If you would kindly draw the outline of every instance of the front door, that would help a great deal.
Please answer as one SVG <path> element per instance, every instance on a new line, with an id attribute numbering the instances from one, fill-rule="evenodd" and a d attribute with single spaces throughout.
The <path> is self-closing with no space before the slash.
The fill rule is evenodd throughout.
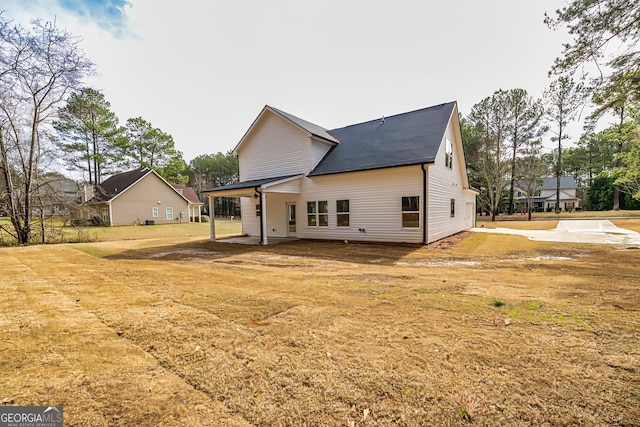
<path id="1" fill-rule="evenodd" d="M 294 237 L 296 234 L 296 208 L 295 204 L 287 204 L 288 229 L 288 236 L 290 236 Z"/>

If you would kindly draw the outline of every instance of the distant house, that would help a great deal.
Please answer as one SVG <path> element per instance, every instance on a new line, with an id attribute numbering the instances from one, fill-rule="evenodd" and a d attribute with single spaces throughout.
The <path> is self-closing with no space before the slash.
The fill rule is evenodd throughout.
<path id="1" fill-rule="evenodd" d="M 205 203 L 201 202 L 193 188 L 177 184 L 173 184 L 173 186 L 178 193 L 179 193 L 189 201 L 188 213 L 188 217 L 190 222 L 201 222 L 202 216 L 202 207 Z"/>
<path id="2" fill-rule="evenodd" d="M 241 197 L 243 234 L 259 237 L 262 244 L 267 244 L 270 237 L 285 237 L 390 242 L 429 243 L 474 226 L 477 192 L 469 187 L 462 147 L 457 105 L 453 102 L 331 130 L 327 129 L 266 105 L 234 149 L 239 161 L 240 183 L 205 190 L 212 211 L 214 197 Z M 211 239 L 215 241 L 215 225 L 211 220 Z"/>
<path id="3" fill-rule="evenodd" d="M 142 167 L 112 176 L 94 188 L 92 194 L 85 195 L 86 204 L 91 209 L 91 216 L 97 217 L 103 224 L 113 226 L 118 225 L 175 223 L 179 221 L 189 222 L 190 201 L 159 175 L 151 169 Z"/>
<path id="4" fill-rule="evenodd" d="M 536 188 L 532 201 L 532 211 L 536 212 L 551 211 L 555 211 L 557 183 L 556 177 L 548 177 L 543 179 L 542 185 Z M 580 199 L 576 196 L 577 184 L 575 180 L 572 176 L 562 176 L 560 180 L 560 211 L 565 211 L 570 212 L 580 208 Z M 528 205 L 528 196 L 521 183 L 517 183 L 514 189 L 514 198 L 515 210 L 519 212 L 528 212 L 527 203 Z"/>

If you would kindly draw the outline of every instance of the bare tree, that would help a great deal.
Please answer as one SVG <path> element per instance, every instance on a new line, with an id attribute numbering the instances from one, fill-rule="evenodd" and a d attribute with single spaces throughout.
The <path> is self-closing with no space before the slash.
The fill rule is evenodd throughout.
<path id="1" fill-rule="evenodd" d="M 509 153 L 507 145 L 509 111 L 508 107 L 507 92 L 500 90 L 474 105 L 468 118 L 471 124 L 477 126 L 481 129 L 481 141 L 478 147 L 478 166 L 483 186 L 480 190 L 486 194 L 493 221 L 498 210 L 507 181 L 508 168 L 510 164 Z"/>
<path id="2" fill-rule="evenodd" d="M 569 137 L 566 131 L 567 124 L 574 119 L 576 114 L 577 109 L 584 100 L 585 96 L 583 85 L 566 76 L 561 76 L 551 84 L 544 95 L 546 102 L 546 109 L 547 117 L 551 124 L 556 137 L 552 138 L 558 142 L 556 170 L 556 193 L 555 212 L 560 213 L 560 181 L 562 173 L 562 142 Z"/>
<path id="3" fill-rule="evenodd" d="M 532 138 L 540 137 L 547 129 L 541 125 L 542 118 L 544 114 L 544 109 L 540 100 L 535 100 L 523 89 L 512 89 L 507 92 L 507 105 L 510 113 L 508 117 L 510 138 L 512 147 L 511 172 L 509 192 L 508 213 L 511 215 L 514 211 L 514 193 L 515 181 L 517 174 L 517 154 L 523 144 L 529 143 Z"/>
<path id="4" fill-rule="evenodd" d="M 5 230 L 14 236 L 19 244 L 29 244 L 31 240 L 32 217 L 35 213 L 33 203 L 37 193 L 42 160 L 46 152 L 46 145 L 50 142 L 47 135 L 59 106 L 64 103 L 70 91 L 80 87 L 82 78 L 93 70 L 93 65 L 79 48 L 79 41 L 64 30 L 58 29 L 54 23 L 32 22 L 31 28 L 15 25 L 0 14 L 0 171 L 5 187 L 6 199 L 13 231 Z"/>
<path id="5" fill-rule="evenodd" d="M 546 171 L 546 167 L 541 157 L 542 141 L 535 139 L 529 139 L 524 141 L 519 151 L 520 157 L 518 158 L 520 183 L 527 197 L 527 208 L 528 220 L 532 220 L 532 212 L 534 204 L 534 197 L 539 196 L 538 192 L 543 182 L 543 177 Z"/>

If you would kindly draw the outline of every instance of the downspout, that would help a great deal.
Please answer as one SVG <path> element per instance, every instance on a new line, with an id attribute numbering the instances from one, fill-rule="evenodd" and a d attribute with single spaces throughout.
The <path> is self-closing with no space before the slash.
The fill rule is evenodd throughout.
<path id="1" fill-rule="evenodd" d="M 264 211 L 263 213 L 262 198 L 262 193 L 259 189 L 259 185 L 255 187 L 255 192 L 260 195 L 259 196 L 259 203 L 258 205 L 260 209 L 260 245 L 264 244 L 264 232 L 263 219 Z"/>
<path id="2" fill-rule="evenodd" d="M 423 189 L 422 200 L 423 198 L 422 208 L 423 214 L 422 223 L 423 235 L 423 239 L 422 245 L 428 245 L 427 238 L 427 173 L 425 168 L 425 164 L 421 164 L 422 175 L 423 179 L 423 184 L 422 182 Z"/>

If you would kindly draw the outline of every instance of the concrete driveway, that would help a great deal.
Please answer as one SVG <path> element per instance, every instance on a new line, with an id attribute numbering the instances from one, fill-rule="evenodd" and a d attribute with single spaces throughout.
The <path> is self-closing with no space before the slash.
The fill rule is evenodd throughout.
<path id="1" fill-rule="evenodd" d="M 616 227 L 610 220 L 561 220 L 555 229 L 549 230 L 523 230 L 504 228 L 487 228 L 477 227 L 470 230 L 476 232 L 510 234 L 526 236 L 531 240 L 541 241 L 604 244 L 640 245 L 640 233 L 630 230 Z"/>

